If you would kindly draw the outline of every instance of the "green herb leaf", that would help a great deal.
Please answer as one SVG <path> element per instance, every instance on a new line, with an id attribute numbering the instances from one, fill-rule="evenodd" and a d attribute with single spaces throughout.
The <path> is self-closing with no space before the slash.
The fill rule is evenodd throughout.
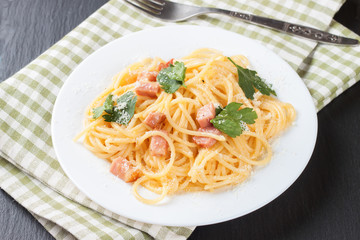
<path id="1" fill-rule="evenodd" d="M 104 107 L 104 111 L 108 113 L 112 110 L 114 102 L 112 99 L 113 99 L 113 95 L 111 94 L 109 94 L 105 101 L 103 105 Z"/>
<path id="2" fill-rule="evenodd" d="M 163 88 L 166 93 L 173 93 L 178 90 L 181 86 L 185 86 L 184 83 L 186 68 L 183 62 L 175 62 L 174 64 L 170 64 L 170 66 L 161 70 L 157 76 L 157 81 L 161 86 L 162 90 Z"/>
<path id="3" fill-rule="evenodd" d="M 216 107 L 215 110 L 215 116 L 217 116 L 223 109 L 220 105 Z"/>
<path id="4" fill-rule="evenodd" d="M 214 127 L 218 129 L 222 132 L 234 138 L 241 135 L 241 134 L 245 129 L 245 123 L 249 124 L 253 124 L 258 117 L 255 111 L 251 108 L 246 108 L 239 110 L 242 105 L 241 103 L 232 102 L 225 107 L 219 114 L 217 114 L 215 118 L 210 121 L 214 126 Z"/>
<path id="5" fill-rule="evenodd" d="M 107 115 L 103 115 L 103 119 L 104 118 L 106 122 L 115 122 L 123 125 L 127 125 L 130 121 L 134 114 L 135 110 L 135 106 L 137 99 L 137 97 L 134 92 L 128 91 L 122 95 L 117 99 L 117 103 L 116 105 L 112 107 L 111 111 L 105 111 L 109 114 Z"/>
<path id="6" fill-rule="evenodd" d="M 238 83 L 239 85 L 242 89 L 246 97 L 250 99 L 254 99 L 253 94 L 254 96 L 255 90 L 254 88 L 258 89 L 261 93 L 265 95 L 268 95 L 272 94 L 276 96 L 276 92 L 271 88 L 271 85 L 269 85 L 262 80 L 257 74 L 257 72 L 249 69 L 244 68 L 238 65 L 229 57 L 227 58 L 236 66 L 238 74 Z"/>
<path id="7" fill-rule="evenodd" d="M 96 119 L 101 116 L 104 110 L 104 107 L 103 106 L 99 106 L 101 107 L 93 108 L 92 113 L 93 111 L 93 119 Z"/>
<path id="8" fill-rule="evenodd" d="M 103 111 L 110 113 L 112 110 L 114 102 L 112 100 L 113 95 L 111 94 L 109 94 L 106 99 L 103 105 L 99 107 L 95 108 L 92 110 L 93 114 L 93 119 L 96 119 L 102 115 Z"/>

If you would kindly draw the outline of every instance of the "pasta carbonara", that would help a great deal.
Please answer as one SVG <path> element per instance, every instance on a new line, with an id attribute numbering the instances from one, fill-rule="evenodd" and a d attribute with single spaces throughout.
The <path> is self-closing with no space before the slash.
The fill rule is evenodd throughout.
<path id="1" fill-rule="evenodd" d="M 127 182 L 133 182 L 133 194 L 139 200 L 148 204 L 153 204 L 162 200 L 165 196 L 181 191 L 211 191 L 218 188 L 239 184 L 248 178 L 254 166 L 265 165 L 271 160 L 272 152 L 269 140 L 279 134 L 293 122 L 296 114 L 292 105 L 280 101 L 271 95 L 275 94 L 270 85 L 260 79 L 255 72 L 247 69 L 249 62 L 245 56 L 237 55 L 228 58 L 218 51 L 211 49 L 199 49 L 185 57 L 167 62 L 159 58 L 148 58 L 129 66 L 112 78 L 112 84 L 91 103 L 86 111 L 85 129 L 75 137 L 75 142 L 82 137 L 84 146 L 99 157 L 111 162 L 110 172 Z M 156 199 L 148 199 L 139 194 L 140 185 L 159 195 Z M 254 82 L 250 82 L 251 77 Z"/>

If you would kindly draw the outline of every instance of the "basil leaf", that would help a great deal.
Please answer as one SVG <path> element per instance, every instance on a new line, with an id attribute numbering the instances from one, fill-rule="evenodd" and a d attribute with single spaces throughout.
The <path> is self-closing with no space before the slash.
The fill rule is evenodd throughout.
<path id="1" fill-rule="evenodd" d="M 251 108 L 246 108 L 239 110 L 242 105 L 241 103 L 232 102 L 225 107 L 220 113 L 216 115 L 216 117 L 210 121 L 214 126 L 214 127 L 218 129 L 222 132 L 234 138 L 241 135 L 241 134 L 245 129 L 245 124 L 243 123 L 251 124 L 255 123 L 255 119 L 258 117 L 255 111 Z"/>
<path id="2" fill-rule="evenodd" d="M 254 98 L 253 96 L 255 92 L 254 88 L 258 89 L 261 93 L 265 95 L 268 95 L 272 94 L 276 96 L 276 92 L 272 89 L 270 83 L 269 85 L 262 80 L 257 74 L 257 72 L 249 69 L 244 68 L 238 65 L 229 57 L 227 58 L 236 66 L 238 74 L 238 83 L 239 85 L 242 89 L 246 97 L 253 100 Z"/>
<path id="3" fill-rule="evenodd" d="M 167 93 L 173 93 L 178 90 L 181 86 L 185 86 L 184 84 L 186 68 L 183 62 L 175 62 L 174 64 L 170 64 L 170 66 L 166 68 L 164 68 L 158 73 L 157 77 L 157 81 L 161 86 L 162 89 Z"/>

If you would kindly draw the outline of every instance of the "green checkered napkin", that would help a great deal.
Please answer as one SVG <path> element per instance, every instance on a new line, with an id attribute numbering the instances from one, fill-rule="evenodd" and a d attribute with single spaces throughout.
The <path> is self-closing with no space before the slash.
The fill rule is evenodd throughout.
<path id="1" fill-rule="evenodd" d="M 147 16 L 119 0 L 114 0 L 106 4 L 56 44 L 12 77 L 0 84 L 0 186 L 17 201 L 31 212 L 46 229 L 57 239 L 152 239 L 185 239 L 190 235 L 194 228 L 158 226 L 137 222 L 115 214 L 94 203 L 78 190 L 63 172 L 55 156 L 51 140 L 50 123 L 53 106 L 57 95 L 65 80 L 78 64 L 98 48 L 113 40 L 129 33 L 151 27 L 170 25 Z M 183 24 L 190 24 L 223 28 L 257 40 L 281 56 L 298 72 L 308 87 L 319 110 L 342 92 L 359 80 L 360 70 L 360 47 L 345 47 L 330 45 L 319 45 L 314 42 L 294 37 L 264 28 L 244 23 L 229 17 L 217 15 L 209 15 L 192 19 Z M 342 4 L 344 0 L 295 0 L 291 1 L 275 0 L 225 0 L 221 1 L 201 0 L 187 1 L 197 5 L 217 7 L 248 12 L 310 26 L 353 38 L 360 38 L 353 33 L 331 19 Z"/>

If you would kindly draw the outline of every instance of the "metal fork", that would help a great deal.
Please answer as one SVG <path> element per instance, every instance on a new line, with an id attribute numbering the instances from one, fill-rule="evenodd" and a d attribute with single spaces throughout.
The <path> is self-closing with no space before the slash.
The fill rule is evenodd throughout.
<path id="1" fill-rule="evenodd" d="M 216 8 L 194 6 L 162 0 L 124 0 L 128 3 L 154 17 L 164 20 L 176 22 L 185 20 L 195 16 L 210 13 L 217 13 L 227 15 L 241 20 L 247 22 L 263 26 L 294 35 L 320 42 L 344 45 L 355 45 L 359 43 L 359 40 L 339 36 L 323 31 L 314 28 L 273 19 L 239 12 Z"/>

